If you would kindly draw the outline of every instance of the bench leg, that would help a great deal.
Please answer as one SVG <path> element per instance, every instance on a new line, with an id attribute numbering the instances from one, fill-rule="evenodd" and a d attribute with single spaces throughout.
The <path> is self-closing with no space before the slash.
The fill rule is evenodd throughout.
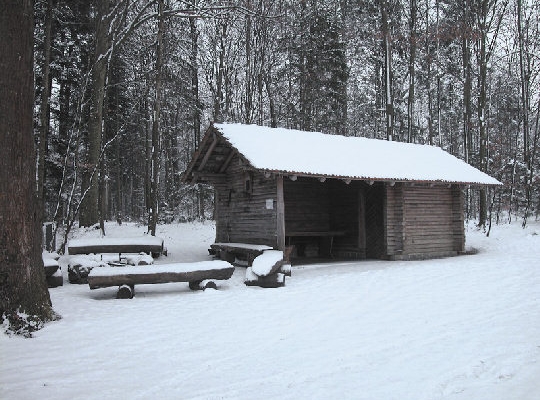
<path id="1" fill-rule="evenodd" d="M 189 288 L 192 290 L 204 290 L 209 288 L 216 289 L 217 291 L 217 287 L 216 283 L 210 280 L 205 280 L 201 281 L 190 281 L 189 284 Z"/>
<path id="2" fill-rule="evenodd" d="M 134 285 L 129 285 L 125 284 L 120 286 L 119 287 L 116 298 L 119 299 L 130 299 L 134 297 L 135 293 Z"/>

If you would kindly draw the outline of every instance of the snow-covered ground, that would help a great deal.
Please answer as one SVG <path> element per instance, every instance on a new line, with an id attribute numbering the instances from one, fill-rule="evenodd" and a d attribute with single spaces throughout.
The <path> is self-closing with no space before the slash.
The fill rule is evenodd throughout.
<path id="1" fill-rule="evenodd" d="M 88 286 L 68 284 L 50 290 L 54 308 L 63 318 L 44 327 L 32 340 L 0 334 L 0 399 L 314 399 L 506 399 L 537 400 L 540 392 L 540 223 L 532 223 L 525 231 L 518 224 L 495 227 L 489 239 L 472 229 L 467 231 L 467 244 L 481 250 L 475 255 L 418 262 L 367 261 L 295 267 L 283 288 L 265 289 L 243 285 L 245 269 L 241 268 L 217 290 L 191 292 L 185 283 L 138 286 L 133 300 L 115 300 L 116 288 L 90 290 Z M 157 260 L 156 264 L 209 260 L 207 249 L 214 239 L 214 226 L 209 223 L 160 226 L 158 230 L 170 254 Z M 110 236 L 129 236 L 146 231 L 144 227 L 126 224 L 106 227 Z M 65 275 L 69 256 L 59 259 Z M 97 231 L 76 234 L 80 237 L 99 236 Z"/>

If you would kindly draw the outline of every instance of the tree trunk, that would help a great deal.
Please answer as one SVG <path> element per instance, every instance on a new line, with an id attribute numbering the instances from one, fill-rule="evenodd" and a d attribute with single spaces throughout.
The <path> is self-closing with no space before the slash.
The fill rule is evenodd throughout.
<path id="1" fill-rule="evenodd" d="M 214 122 L 224 122 L 223 109 L 223 97 L 224 99 L 223 91 L 224 71 L 225 67 L 224 63 L 225 53 L 225 42 L 227 39 L 227 22 L 223 20 L 221 27 L 221 33 L 218 27 L 220 26 L 216 27 L 216 33 L 219 37 L 219 57 L 217 69 L 216 84 L 216 89 L 213 108 L 213 118 Z"/>
<path id="2" fill-rule="evenodd" d="M 472 147 L 471 122 L 472 118 L 471 97 L 472 86 L 471 69 L 471 62 L 470 39 L 468 31 L 464 31 L 462 38 L 462 52 L 463 74 L 463 128 L 464 158 L 466 162 L 469 162 L 469 158 L 472 151 Z M 469 0 L 464 0 L 463 30 L 468 26 L 471 20 L 470 15 L 470 7 Z"/>
<path id="3" fill-rule="evenodd" d="M 523 137 L 523 159 L 529 173 L 525 177 L 525 186 L 526 208 L 523 217 L 523 227 L 526 226 L 531 206 L 532 196 L 532 180 L 534 175 L 533 171 L 534 167 L 532 162 L 530 140 L 530 124 L 529 119 L 531 94 L 530 89 L 530 82 L 532 73 L 531 68 L 531 53 L 529 50 L 529 44 L 525 37 L 524 29 L 529 29 L 528 22 L 524 27 L 523 20 L 523 9 L 522 0 L 517 0 L 517 24 L 519 48 L 520 79 L 521 85 L 521 105 Z"/>
<path id="4" fill-rule="evenodd" d="M 487 29 L 484 24 L 480 24 L 480 40 L 479 65 L 478 88 L 479 92 L 478 97 L 478 111 L 479 133 L 479 166 L 481 171 L 486 172 L 488 167 L 487 140 L 487 77 L 488 61 L 486 45 L 487 35 Z M 484 187 L 479 190 L 479 226 L 484 227 L 487 219 L 487 191 Z"/>
<path id="5" fill-rule="evenodd" d="M 393 100 L 392 83 L 393 79 L 392 75 L 392 49 L 391 34 L 389 24 L 388 5 L 388 1 L 382 1 L 380 6 L 381 11 L 382 46 L 384 57 L 384 82 L 386 106 L 385 105 L 386 128 L 386 139 L 390 141 L 394 140 L 394 113 Z"/>
<path id="6" fill-rule="evenodd" d="M 194 149 L 198 149 L 201 138 L 201 117 L 199 93 L 198 52 L 198 39 L 199 35 L 198 31 L 196 18 L 189 18 L 190 29 L 191 49 L 190 57 L 191 69 L 191 84 L 193 107 L 193 121 L 194 143 Z M 193 6 L 195 9 L 195 0 L 193 2 Z"/>
<path id="7" fill-rule="evenodd" d="M 103 107 L 108 64 L 107 52 L 109 48 L 109 0 L 98 0 L 96 20 L 96 39 L 94 53 L 94 63 L 91 70 L 91 83 L 90 112 L 88 124 L 88 146 L 85 164 L 83 170 L 82 196 L 79 218 L 79 225 L 86 227 L 96 224 L 99 220 L 99 193 L 98 180 L 102 138 L 103 114 Z"/>
<path id="8" fill-rule="evenodd" d="M 163 16 L 164 6 L 163 0 L 159 0 L 158 5 L 158 21 L 156 70 L 155 96 L 152 127 L 151 171 L 150 200 L 150 209 L 148 231 L 152 236 L 155 236 L 158 217 L 159 194 L 158 189 L 160 153 L 160 128 L 159 124 L 160 116 L 161 98 L 162 76 L 163 52 L 164 22 Z"/>
<path id="9" fill-rule="evenodd" d="M 252 123 L 253 101 L 253 88 L 252 81 L 253 77 L 252 52 L 251 44 L 252 38 L 252 22 L 251 17 L 248 13 L 246 16 L 245 35 L 245 100 L 244 104 L 245 110 L 244 123 L 248 124 Z M 246 0 L 246 8 L 250 10 L 252 6 L 251 0 Z"/>
<path id="10" fill-rule="evenodd" d="M 478 112 L 479 134 L 479 167 L 481 171 L 489 173 L 489 160 L 488 111 L 488 71 L 490 67 L 490 60 L 494 50 L 501 23 L 504 15 L 508 0 L 502 2 L 498 5 L 497 1 L 482 0 L 479 5 L 476 16 L 478 33 L 479 51 L 477 56 L 478 72 Z M 485 187 L 480 190 L 479 197 L 479 226 L 485 227 L 488 214 L 488 197 L 487 190 Z"/>
<path id="11" fill-rule="evenodd" d="M 463 32 L 462 41 L 462 62 L 463 84 L 463 149 L 465 162 L 469 163 L 469 159 L 472 152 L 472 136 L 471 132 L 472 120 L 472 111 L 471 98 L 472 84 L 471 61 L 470 39 L 468 31 L 464 28 L 470 25 L 471 21 L 470 14 L 470 5 L 469 0 L 464 0 L 463 5 L 463 24 L 462 28 Z M 469 188 L 466 189 L 465 210 L 466 218 L 469 219 L 471 212 L 471 198 Z"/>
<path id="12" fill-rule="evenodd" d="M 416 35 L 417 5 L 416 0 L 410 0 L 409 39 L 409 59 L 408 63 L 409 83 L 408 99 L 407 135 L 407 142 L 412 143 L 414 140 L 413 124 L 414 112 L 415 77 L 415 65 L 417 40 Z"/>
<path id="13" fill-rule="evenodd" d="M 271 90 L 270 83 L 270 73 L 269 73 L 265 75 L 264 80 L 266 90 L 269 101 L 269 107 L 270 119 L 271 127 L 275 128 L 278 126 L 277 119 L 275 102 L 273 94 Z"/>
<path id="14" fill-rule="evenodd" d="M 40 112 L 39 138 L 37 152 L 37 191 L 38 201 L 43 210 L 45 205 L 44 201 L 45 197 L 44 189 L 45 183 L 45 160 L 47 152 L 47 143 L 50 124 L 50 103 L 51 87 L 50 74 L 52 23 L 52 0 L 47 0 L 45 22 L 45 28 L 44 26 L 45 36 L 43 46 L 43 53 L 44 57 L 42 69 L 43 73 L 42 77 L 43 85 L 41 97 Z"/>
<path id="15" fill-rule="evenodd" d="M 41 256 L 41 226 L 39 206 L 35 194 L 36 173 L 33 131 L 34 84 L 33 79 L 33 0 L 5 0 L 0 3 L 0 52 L 2 59 L 0 67 L 0 186 L 2 191 L 0 197 L 0 314 L 7 325 L 7 332 L 14 332 L 29 336 L 54 316 L 45 278 L 44 266 Z"/>

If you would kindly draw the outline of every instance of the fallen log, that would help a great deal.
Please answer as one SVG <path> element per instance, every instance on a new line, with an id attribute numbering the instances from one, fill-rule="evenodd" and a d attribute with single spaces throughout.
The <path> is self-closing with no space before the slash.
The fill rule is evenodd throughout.
<path id="1" fill-rule="evenodd" d="M 218 255 L 220 259 L 232 263 L 238 260 L 242 260 L 249 266 L 251 266 L 254 259 L 262 254 L 264 251 L 273 249 L 271 247 L 264 245 L 241 243 L 215 243 L 210 246 L 209 253 L 212 255 Z"/>
<path id="2" fill-rule="evenodd" d="M 234 266 L 224 261 L 206 261 L 194 263 L 185 263 L 158 265 L 118 267 L 107 267 L 93 268 L 87 278 L 90 289 L 94 289 L 115 286 L 119 286 L 119 298 L 130 295 L 124 285 L 130 287 L 133 293 L 135 284 L 154 284 L 174 282 L 188 282 L 191 289 L 196 290 L 203 290 L 206 288 L 217 288 L 217 285 L 210 280 L 225 280 L 230 278 L 234 271 Z"/>
<path id="3" fill-rule="evenodd" d="M 149 254 L 155 257 L 165 253 L 163 239 L 153 236 L 141 236 L 143 237 L 113 238 L 106 237 L 102 238 L 80 239 L 71 240 L 68 244 L 68 253 L 71 255 L 79 254 L 116 253 L 138 253 L 143 252 Z"/>

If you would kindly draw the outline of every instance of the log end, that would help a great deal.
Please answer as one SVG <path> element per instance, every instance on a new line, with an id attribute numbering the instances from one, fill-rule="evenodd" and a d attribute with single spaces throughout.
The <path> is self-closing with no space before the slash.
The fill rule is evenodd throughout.
<path id="1" fill-rule="evenodd" d="M 203 290 L 203 291 L 210 288 L 213 289 L 217 290 L 217 285 L 214 281 L 210 280 L 204 280 L 202 281 L 190 281 L 189 284 L 189 288 L 192 290 Z"/>
<path id="2" fill-rule="evenodd" d="M 116 298 L 119 299 L 130 299 L 134 297 L 135 293 L 134 287 L 135 286 L 131 285 L 132 286 L 125 284 L 119 287 Z"/>

